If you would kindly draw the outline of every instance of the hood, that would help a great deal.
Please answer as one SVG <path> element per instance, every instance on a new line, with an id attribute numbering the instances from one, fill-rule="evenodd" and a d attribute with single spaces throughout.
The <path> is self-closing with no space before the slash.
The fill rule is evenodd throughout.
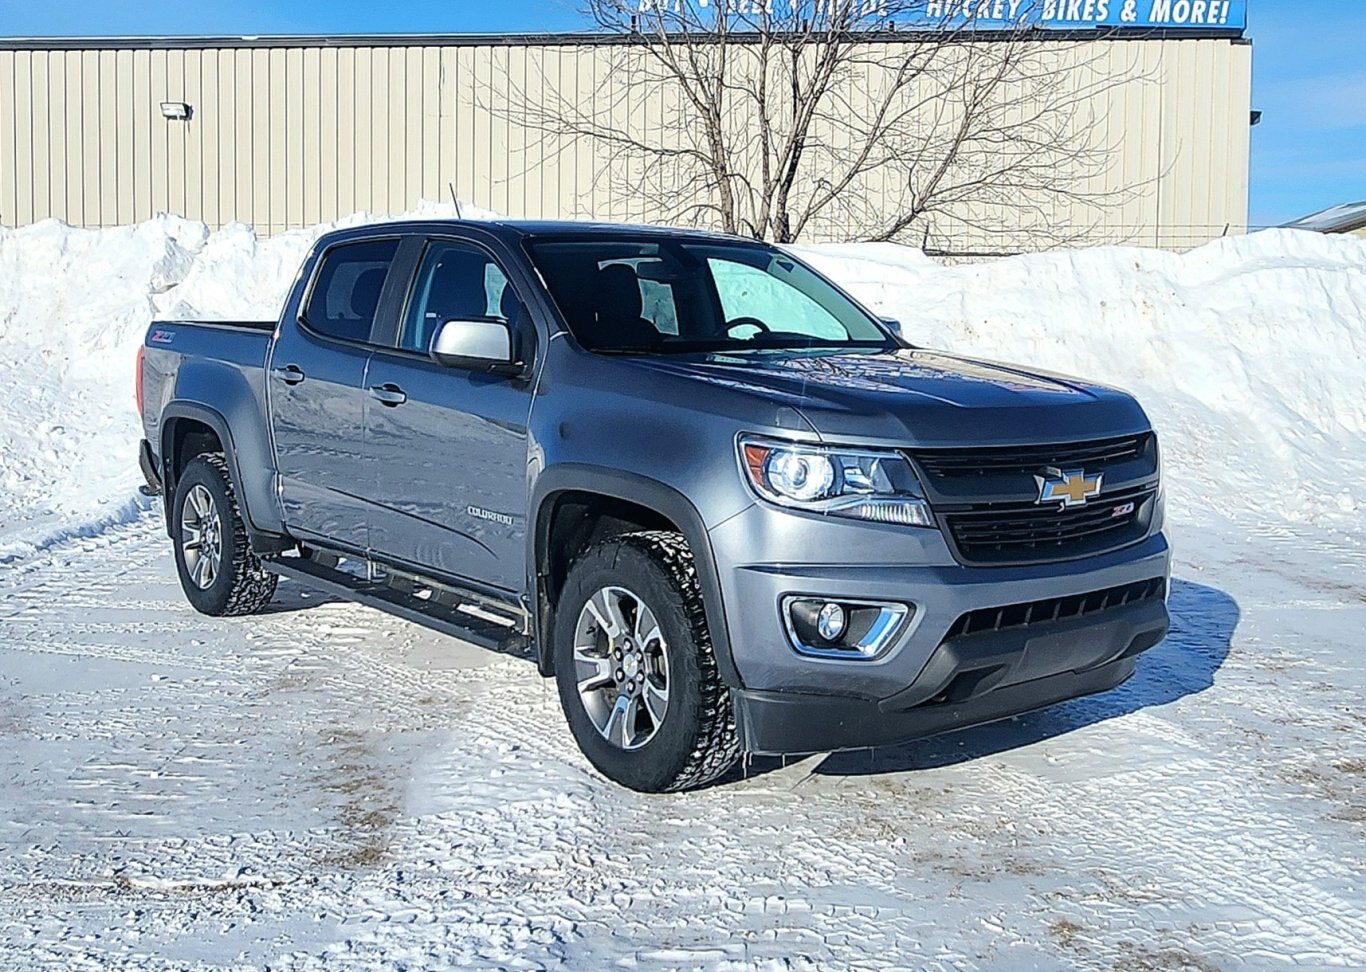
<path id="1" fill-rule="evenodd" d="M 1127 435 L 1149 430 L 1148 420 L 1136 401 L 1125 392 L 1078 380 L 939 352 L 907 349 L 889 352 L 859 353 L 778 352 L 634 359 L 650 369 L 695 382 L 766 395 L 797 407 L 824 439 L 875 440 L 922 447 L 1045 443 Z"/>

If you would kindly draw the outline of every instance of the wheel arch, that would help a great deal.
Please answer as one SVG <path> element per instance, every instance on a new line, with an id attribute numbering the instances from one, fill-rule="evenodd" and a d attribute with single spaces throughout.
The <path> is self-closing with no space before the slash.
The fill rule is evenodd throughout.
<path id="1" fill-rule="evenodd" d="M 187 465 L 197 455 L 210 451 L 219 451 L 224 455 L 232 483 L 253 548 L 263 553 L 279 549 L 279 537 L 268 530 L 263 529 L 257 516 L 257 504 L 246 487 L 241 468 L 238 448 L 227 419 L 213 407 L 194 402 L 172 401 L 162 412 L 159 459 L 165 494 L 165 511 L 168 533 L 177 481 Z M 216 444 L 217 449 L 207 448 Z"/>
<path id="2" fill-rule="evenodd" d="M 528 582 L 539 672 L 553 676 L 552 623 L 556 602 L 570 563 L 578 551 L 607 536 L 637 530 L 664 529 L 682 534 L 694 559 L 709 631 L 721 675 L 727 686 L 742 687 L 732 659 L 724 603 L 709 535 L 699 511 L 682 493 L 664 483 L 636 473 L 588 465 L 571 464 L 555 467 L 540 476 L 530 506 L 533 513 L 532 527 L 528 532 Z M 556 551 L 553 543 L 567 536 L 576 537 L 576 546 Z M 577 519 L 573 532 L 566 531 L 566 515 Z M 607 531 L 595 530 L 593 523 L 607 522 Z"/>

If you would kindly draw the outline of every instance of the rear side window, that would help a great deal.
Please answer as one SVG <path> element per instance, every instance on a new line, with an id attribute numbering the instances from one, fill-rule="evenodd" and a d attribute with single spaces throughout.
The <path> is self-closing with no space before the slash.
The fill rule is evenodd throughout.
<path id="1" fill-rule="evenodd" d="M 327 337 L 356 342 L 369 341 L 386 279 L 398 247 L 398 240 L 379 240 L 346 244 L 330 249 L 324 256 L 304 314 L 305 321 L 311 329 Z"/>

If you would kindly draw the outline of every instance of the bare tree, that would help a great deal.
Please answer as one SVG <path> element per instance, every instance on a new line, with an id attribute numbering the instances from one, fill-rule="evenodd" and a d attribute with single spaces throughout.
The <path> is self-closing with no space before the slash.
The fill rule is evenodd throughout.
<path id="1" fill-rule="evenodd" d="M 810 236 L 930 242 L 930 231 L 984 239 L 1003 232 L 1045 246 L 1084 234 L 1077 212 L 1096 218 L 1115 192 L 1096 188 L 1113 152 L 1096 125 L 1101 96 L 1117 82 L 1080 43 L 1048 42 L 1019 15 L 1029 1 L 1003 5 L 1017 13 L 1016 26 L 983 31 L 971 4 L 925 0 L 587 0 L 586 12 L 598 29 L 621 42 L 599 50 L 610 65 L 608 80 L 590 97 L 513 98 L 512 120 L 555 139 L 561 147 L 586 138 L 597 148 L 599 177 L 668 219 L 783 243 Z"/>

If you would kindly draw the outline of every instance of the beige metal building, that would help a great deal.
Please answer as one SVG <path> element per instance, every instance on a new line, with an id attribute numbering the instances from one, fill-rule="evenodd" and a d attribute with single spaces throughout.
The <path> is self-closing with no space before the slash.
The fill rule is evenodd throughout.
<path id="1" fill-rule="evenodd" d="M 363 211 L 398 214 L 425 200 L 461 199 L 513 217 L 657 221 L 670 219 L 650 198 L 630 192 L 630 166 L 581 137 L 552 137 L 518 123 L 509 107 L 560 96 L 585 104 L 630 80 L 621 65 L 631 45 L 580 36 L 0 40 L 0 225 L 19 226 L 54 217 L 85 228 L 126 224 L 168 211 L 218 226 L 239 219 L 266 235 Z M 990 219 L 942 216 L 913 241 L 951 252 L 1003 252 L 1040 247 L 1037 220 L 1080 242 L 1132 242 L 1180 249 L 1247 228 L 1251 46 L 1238 35 L 1150 31 L 1039 37 L 1038 45 L 1056 45 L 1056 85 L 1089 91 L 1079 121 L 1106 153 L 1101 165 L 1057 175 L 1077 182 L 1076 197 L 1035 205 L 1032 228 L 1010 203 L 988 202 Z M 851 189 L 889 210 L 899 205 L 898 187 L 885 179 Z M 805 237 L 813 242 L 854 236 L 835 213 L 812 224 Z M 665 125 L 668 98 L 652 97 L 637 107 L 640 126 Z M 915 43 L 886 37 L 869 43 Z"/>

